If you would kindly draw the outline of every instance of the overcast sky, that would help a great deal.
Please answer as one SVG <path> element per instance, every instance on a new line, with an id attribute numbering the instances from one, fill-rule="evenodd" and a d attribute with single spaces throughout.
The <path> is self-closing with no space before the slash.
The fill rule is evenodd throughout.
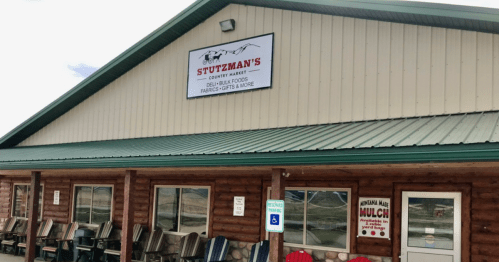
<path id="1" fill-rule="evenodd" d="M 193 0 L 27 0 L 0 0 L 0 138 L 73 87 L 86 77 L 169 20 L 195 1 Z M 432 1 L 422 0 L 426 2 L 447 3 L 499 8 L 499 0 L 438 0 Z"/>

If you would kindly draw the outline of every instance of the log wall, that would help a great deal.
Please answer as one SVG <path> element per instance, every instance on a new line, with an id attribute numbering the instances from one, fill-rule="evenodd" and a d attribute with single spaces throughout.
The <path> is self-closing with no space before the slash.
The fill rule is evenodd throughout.
<path id="1" fill-rule="evenodd" d="M 472 261 L 493 261 L 499 254 L 499 236 L 499 221 L 499 171 L 471 169 L 457 170 L 428 171 L 416 170 L 382 170 L 324 171 L 313 173 L 293 174 L 286 181 L 287 186 L 298 187 L 322 187 L 351 188 L 352 198 L 350 246 L 352 254 L 361 254 L 385 257 L 392 257 L 397 262 L 400 251 L 400 199 L 402 190 L 433 191 L 456 191 L 463 192 L 463 262 Z M 152 227 L 154 192 L 154 185 L 186 185 L 209 186 L 211 190 L 209 225 L 209 237 L 223 235 L 234 241 L 257 242 L 265 238 L 264 224 L 267 189 L 270 185 L 270 175 L 236 176 L 219 175 L 215 176 L 206 175 L 199 177 L 184 175 L 145 176 L 139 173 L 136 184 L 135 205 L 135 222 Z M 95 180 L 51 177 L 46 177 L 41 180 L 44 185 L 44 196 L 43 219 L 51 218 L 58 223 L 68 223 L 71 215 L 73 188 L 74 184 L 114 184 L 113 220 L 117 227 L 121 227 L 123 208 L 123 177 L 103 177 Z M 392 205 L 392 217 L 391 240 L 357 237 L 357 213 L 359 197 L 390 197 Z M 9 177 L 0 177 L 0 220 L 3 221 L 10 216 L 11 210 L 13 183 L 29 183 L 29 178 Z M 233 196 L 245 196 L 246 208 L 244 217 L 233 217 Z M 53 190 L 61 191 L 60 206 L 53 205 Z"/>

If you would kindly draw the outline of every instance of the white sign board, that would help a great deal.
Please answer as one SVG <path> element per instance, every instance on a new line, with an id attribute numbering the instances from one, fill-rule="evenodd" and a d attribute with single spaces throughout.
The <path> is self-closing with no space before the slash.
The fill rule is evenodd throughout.
<path id="1" fill-rule="evenodd" d="M 245 197 L 234 197 L 234 207 L 233 216 L 244 216 L 245 206 Z"/>
<path id="2" fill-rule="evenodd" d="M 54 200 L 53 204 L 55 205 L 59 205 L 60 195 L 60 191 L 54 191 Z"/>
<path id="3" fill-rule="evenodd" d="M 368 237 L 390 239 L 390 198 L 367 198 L 359 197 L 359 212 L 358 229 L 358 233 L 360 237 Z"/>
<path id="4" fill-rule="evenodd" d="M 265 35 L 237 41 L 220 45 L 194 50 L 189 52 L 188 84 L 187 91 L 187 98 L 194 98 L 243 91 L 272 87 L 272 81 L 273 47 L 274 33 Z"/>
<path id="5" fill-rule="evenodd" d="M 267 200 L 266 207 L 266 231 L 271 232 L 275 232 L 282 233 L 284 230 L 284 201 L 282 200 Z"/>

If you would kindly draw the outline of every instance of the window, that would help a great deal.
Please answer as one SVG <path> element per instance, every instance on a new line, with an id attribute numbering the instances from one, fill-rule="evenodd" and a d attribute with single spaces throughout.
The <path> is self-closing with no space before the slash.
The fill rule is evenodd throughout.
<path id="1" fill-rule="evenodd" d="M 23 218 L 28 218 L 29 212 L 29 198 L 30 184 L 14 184 L 13 200 L 12 211 L 12 216 Z M 41 185 L 39 193 L 39 198 L 38 217 L 40 221 L 42 214 L 43 196 L 43 186 Z"/>
<path id="2" fill-rule="evenodd" d="M 187 233 L 196 232 L 201 235 L 207 235 L 208 225 L 209 195 L 210 194 L 209 187 L 191 187 L 169 186 L 155 186 L 155 193 L 154 218 L 154 228 L 160 228 L 166 232 Z"/>
<path id="3" fill-rule="evenodd" d="M 73 221 L 85 224 L 98 224 L 111 221 L 112 213 L 113 186 L 109 185 L 75 185 L 74 190 L 74 198 Z"/>
<path id="4" fill-rule="evenodd" d="M 285 195 L 284 234 L 284 241 L 286 246 L 301 247 L 313 247 L 317 249 L 344 251 L 349 252 L 350 230 L 350 189 L 310 188 L 286 188 Z"/>

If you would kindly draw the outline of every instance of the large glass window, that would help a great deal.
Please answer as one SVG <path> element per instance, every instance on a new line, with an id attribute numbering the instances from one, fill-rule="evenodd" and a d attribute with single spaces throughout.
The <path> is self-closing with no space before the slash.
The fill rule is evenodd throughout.
<path id="1" fill-rule="evenodd" d="M 76 185 L 74 192 L 74 208 L 73 221 L 86 224 L 100 224 L 111 220 L 113 187 L 108 185 L 97 185 L 93 186 L 81 185 Z"/>
<path id="2" fill-rule="evenodd" d="M 155 190 L 155 205 L 154 224 L 155 228 L 160 228 L 165 231 L 172 232 L 187 233 L 196 232 L 201 235 L 206 235 L 208 222 L 209 198 L 209 187 L 203 187 L 198 188 L 188 187 L 175 187 L 157 186 Z"/>
<path id="3" fill-rule="evenodd" d="M 284 234 L 284 241 L 286 246 L 305 247 L 313 247 L 321 249 L 327 249 L 343 251 L 349 251 L 350 221 L 350 189 L 309 188 L 287 188 L 285 192 Z"/>
<path id="4" fill-rule="evenodd" d="M 23 218 L 28 218 L 29 212 L 29 199 L 30 185 L 24 184 L 15 184 L 14 186 L 13 199 L 12 216 Z M 43 194 L 43 186 L 41 186 L 39 193 L 39 198 L 38 217 L 40 221 L 42 214 Z"/>

